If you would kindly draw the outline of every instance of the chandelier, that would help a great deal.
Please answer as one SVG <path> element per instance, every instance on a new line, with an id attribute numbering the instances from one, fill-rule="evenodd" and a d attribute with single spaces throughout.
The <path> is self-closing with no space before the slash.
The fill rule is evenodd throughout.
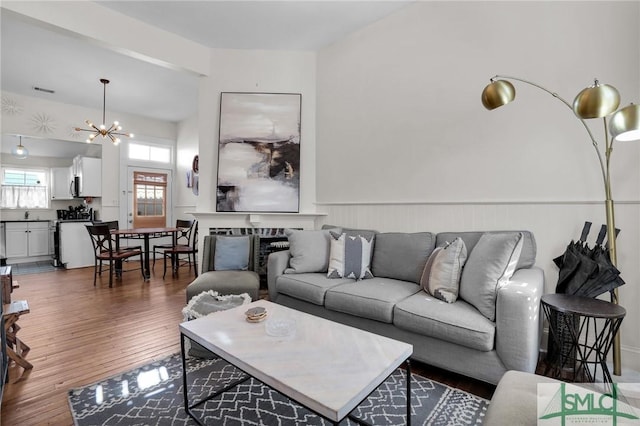
<path id="1" fill-rule="evenodd" d="M 102 136 L 103 139 L 109 138 L 114 145 L 118 145 L 121 141 L 120 136 L 125 136 L 130 138 L 134 137 L 133 133 L 121 133 L 122 127 L 120 126 L 118 121 L 114 121 L 108 129 L 105 124 L 106 88 L 106 86 L 110 81 L 104 78 L 99 80 L 103 85 L 103 107 L 102 124 L 97 126 L 89 120 L 84 121 L 91 128 L 87 129 L 76 127 L 75 131 L 91 132 L 86 140 L 87 143 L 91 143 L 98 136 Z"/>

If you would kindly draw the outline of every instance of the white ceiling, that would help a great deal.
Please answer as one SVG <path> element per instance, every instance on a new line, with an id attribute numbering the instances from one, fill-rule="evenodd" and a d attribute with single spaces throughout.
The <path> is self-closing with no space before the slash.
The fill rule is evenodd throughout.
<path id="1" fill-rule="evenodd" d="M 106 111 L 124 112 L 169 121 L 179 121 L 196 113 L 197 105 L 197 76 L 164 68 L 132 58 L 50 29 L 15 13 L 2 9 L 1 24 L 1 85 L 3 90 L 15 93 L 98 109 L 102 108 L 102 85 L 99 78 L 108 78 L 111 82 L 106 88 Z M 360 0 L 356 1 L 100 1 L 101 5 L 213 48 L 296 50 L 317 50 L 407 5 L 411 1 L 401 0 L 377 1 Z M 33 87 L 52 89 L 56 93 L 50 94 L 34 91 Z"/>

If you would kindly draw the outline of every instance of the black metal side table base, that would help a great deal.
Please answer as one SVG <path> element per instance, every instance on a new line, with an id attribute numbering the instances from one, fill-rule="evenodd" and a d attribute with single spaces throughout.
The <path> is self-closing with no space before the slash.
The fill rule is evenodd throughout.
<path id="1" fill-rule="evenodd" d="M 549 367 L 554 377 L 569 381 L 596 382 L 599 368 L 602 373 L 602 382 L 609 384 L 613 383 L 612 378 L 606 363 L 607 355 L 613 343 L 614 338 L 619 329 L 623 319 L 626 314 L 626 310 L 618 305 L 601 300 L 564 294 L 546 294 L 541 298 L 543 312 L 550 324 L 549 331 L 557 348 L 557 353 L 550 354 L 548 361 Z M 571 373 L 569 378 L 565 377 L 566 372 Z"/>

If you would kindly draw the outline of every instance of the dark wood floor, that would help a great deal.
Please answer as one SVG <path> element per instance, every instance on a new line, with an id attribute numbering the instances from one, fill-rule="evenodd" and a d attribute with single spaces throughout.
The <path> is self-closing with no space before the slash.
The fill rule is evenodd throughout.
<path id="1" fill-rule="evenodd" d="M 179 278 L 162 280 L 162 270 L 158 266 L 150 282 L 143 282 L 138 271 L 126 273 L 121 281 L 116 281 L 113 288 L 109 288 L 107 276 L 93 286 L 93 268 L 88 268 L 18 276 L 14 278 L 21 286 L 12 293 L 12 300 L 27 299 L 31 313 L 22 316 L 19 322 L 21 329 L 18 335 L 32 348 L 27 358 L 34 366 L 33 370 L 21 375 L 22 370 L 12 366 L 9 371 L 10 383 L 6 385 L 1 408 L 2 425 L 73 425 L 67 401 L 67 391 L 71 388 L 82 386 L 148 363 L 179 351 L 178 325 L 182 320 L 181 310 L 185 303 L 185 288 L 194 278 L 193 272 L 181 271 Z M 493 392 L 494 386 L 414 362 L 412 368 L 414 372 L 489 399 Z"/>

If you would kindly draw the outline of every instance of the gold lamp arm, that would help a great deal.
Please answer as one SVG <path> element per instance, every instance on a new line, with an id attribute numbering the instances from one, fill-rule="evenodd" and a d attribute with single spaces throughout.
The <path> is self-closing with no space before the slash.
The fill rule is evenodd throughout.
<path id="1" fill-rule="evenodd" d="M 580 121 L 588 134 L 597 155 L 606 192 L 610 195 L 610 188 L 608 176 L 608 170 L 610 150 L 608 146 L 605 154 L 607 159 L 606 164 L 606 170 L 605 167 L 605 162 L 600 151 L 599 146 L 585 120 L 579 117 L 574 112 L 574 117 Z M 516 77 L 501 75 L 496 75 L 490 80 L 493 81 L 496 79 L 505 79 L 518 81 L 535 87 L 546 92 L 563 103 L 573 112 L 573 107 L 569 102 L 556 93 L 534 82 Z M 606 121 L 605 123 L 605 139 L 609 133 L 606 133 Z"/>
<path id="2" fill-rule="evenodd" d="M 579 114 L 569 102 L 557 94 L 536 83 L 527 80 L 511 76 L 497 75 L 490 79 L 492 84 L 483 91 L 483 103 L 487 109 L 493 109 L 512 101 L 516 95 L 512 85 L 507 80 L 518 81 L 533 86 L 548 93 L 566 105 L 573 113 L 574 117 L 580 121 L 587 132 L 598 157 L 604 185 L 607 229 L 610 260 L 613 265 L 617 267 L 616 235 L 614 205 L 611 192 L 610 167 L 610 159 L 613 148 L 614 137 L 609 137 L 608 127 L 606 117 L 617 108 L 619 101 L 617 91 L 609 86 L 607 90 L 615 92 L 607 104 L 602 110 L 598 108 L 594 113 L 591 109 L 586 115 Z M 604 160 L 597 142 L 582 116 L 586 118 L 602 117 L 604 122 L 605 152 Z M 620 332 L 614 336 L 613 349 L 613 363 L 615 375 L 621 375 Z M 611 294 L 612 302 L 618 303 L 618 290 L 616 287 Z M 635 113 L 628 113 L 630 122 L 636 120 Z M 594 87 L 599 87 L 596 79 Z M 497 86 L 489 90 L 490 86 Z"/>

